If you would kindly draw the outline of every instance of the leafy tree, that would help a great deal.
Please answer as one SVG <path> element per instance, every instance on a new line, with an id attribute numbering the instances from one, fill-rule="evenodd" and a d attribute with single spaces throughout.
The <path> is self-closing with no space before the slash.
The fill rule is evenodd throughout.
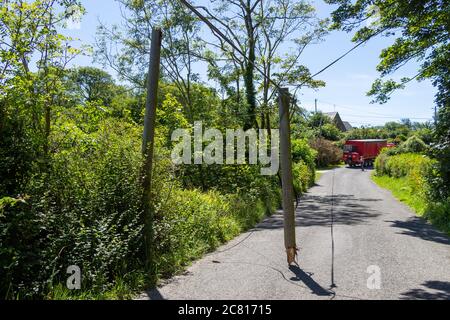
<path id="1" fill-rule="evenodd" d="M 331 118 L 321 112 L 316 112 L 311 115 L 308 120 L 308 126 L 312 128 L 318 128 L 326 124 L 331 124 Z"/>
<path id="2" fill-rule="evenodd" d="M 120 28 L 116 25 L 110 26 L 102 23 L 98 29 L 98 47 L 96 53 L 98 59 L 115 70 L 122 79 L 127 81 L 139 90 L 144 91 L 147 74 L 141 71 L 148 69 L 150 41 L 153 27 L 161 27 L 164 31 L 162 42 L 161 58 L 162 68 L 161 72 L 164 79 L 173 83 L 178 88 L 178 95 L 183 106 L 184 112 L 189 121 L 193 123 L 195 115 L 192 93 L 194 83 L 198 83 L 198 75 L 195 71 L 194 64 L 202 58 L 202 51 L 203 43 L 199 37 L 199 22 L 180 2 L 175 0 L 151 1 L 117 0 L 125 14 L 126 23 Z M 111 43 L 116 45 L 117 50 L 111 50 Z"/>
<path id="3" fill-rule="evenodd" d="M 58 32 L 66 19 L 75 16 L 74 6 L 83 12 L 78 1 L 67 0 L 63 1 L 47 0 L 26 1 L 22 0 L 0 0 L 0 137 L 0 200 L 0 272 L 2 276 L 0 284 L 0 295 L 7 298 L 16 297 L 30 297 L 38 293 L 47 285 L 50 278 L 42 279 L 51 272 L 50 259 L 43 263 L 46 252 L 50 255 L 57 256 L 46 244 L 48 232 L 45 227 L 53 228 L 50 223 L 45 226 L 42 222 L 52 220 L 47 200 L 52 191 L 48 186 L 57 175 L 52 175 L 52 165 L 51 158 L 54 152 L 54 146 L 51 138 L 54 133 L 53 126 L 58 107 L 66 100 L 63 83 L 67 65 L 81 51 L 71 46 L 71 40 Z"/>
<path id="4" fill-rule="evenodd" d="M 386 1 L 376 0 L 359 0 L 353 3 L 348 0 L 325 0 L 331 4 L 336 4 L 340 6 L 332 13 L 334 28 L 340 28 L 349 31 L 359 28 L 354 37 L 354 41 L 360 41 L 369 39 L 381 33 L 396 37 L 394 44 L 382 51 L 380 63 L 377 68 L 382 77 L 389 75 L 411 60 L 422 61 L 421 66 L 417 74 L 409 78 L 402 79 L 400 83 L 390 80 L 384 83 L 380 80 L 376 81 L 369 94 L 374 95 L 377 102 L 385 102 L 393 91 L 404 86 L 408 82 L 414 79 L 432 79 L 438 90 L 437 103 L 442 107 L 449 97 L 444 96 L 448 89 L 448 74 L 449 42 L 448 28 L 450 5 L 447 0 L 416 0 L 407 2 L 391 0 Z M 362 22 L 373 20 L 373 22 L 362 27 Z"/>
<path id="5" fill-rule="evenodd" d="M 73 88 L 75 96 L 80 99 L 82 103 L 98 101 L 103 103 L 105 105 L 110 105 L 117 91 L 116 86 L 110 74 L 100 69 L 92 67 L 80 67 L 70 71 L 68 78 L 73 84 Z"/>
<path id="6" fill-rule="evenodd" d="M 433 134 L 433 130 L 428 128 L 419 128 L 414 131 L 414 134 L 424 142 L 425 144 L 430 145 L 431 145 L 434 139 Z"/>
<path id="7" fill-rule="evenodd" d="M 308 68 L 299 63 L 300 57 L 306 47 L 318 40 L 326 33 L 326 20 L 322 21 L 316 17 L 314 8 L 305 1 L 281 0 L 262 0 L 230 1 L 221 0 L 212 2 L 212 9 L 203 6 L 199 7 L 205 14 L 246 57 L 242 57 L 232 46 L 218 35 L 213 32 L 217 39 L 218 43 L 212 45 L 219 60 L 223 59 L 226 64 L 212 63 L 211 72 L 215 76 L 230 89 L 231 82 L 235 82 L 236 99 L 240 99 L 240 76 L 244 81 L 246 107 L 244 128 L 257 127 L 270 128 L 270 104 L 275 96 L 274 83 L 280 85 L 293 85 L 302 82 L 311 87 L 319 87 L 325 84 L 321 81 L 311 80 Z M 292 54 L 282 54 L 282 47 L 292 45 Z M 220 75 L 220 70 L 228 70 L 229 77 L 225 78 Z M 261 115 L 260 124 L 257 123 L 258 101 Z M 257 85 L 259 79 L 261 84 Z"/>
<path id="8" fill-rule="evenodd" d="M 262 72 L 260 90 L 261 95 L 259 100 L 261 117 L 260 123 L 262 128 L 271 128 L 270 117 L 273 107 L 277 105 L 273 100 L 276 90 L 272 82 L 274 82 L 279 86 L 294 86 L 300 83 L 312 88 L 317 88 L 326 85 L 323 81 L 311 79 L 309 69 L 300 63 L 300 59 L 305 49 L 310 45 L 320 40 L 326 34 L 328 21 L 319 19 L 316 15 L 314 7 L 305 1 L 298 1 L 285 0 L 281 1 L 260 1 L 258 8 L 257 20 L 261 22 L 260 29 L 260 35 L 256 41 L 257 62 Z M 287 54 L 286 51 L 287 46 L 292 46 Z"/>
<path id="9" fill-rule="evenodd" d="M 400 145 L 400 150 L 401 148 L 403 152 L 408 153 L 423 153 L 428 150 L 428 148 L 426 144 L 419 138 L 417 136 L 413 135 Z"/>
<path id="10" fill-rule="evenodd" d="M 322 126 L 319 132 L 325 139 L 333 141 L 337 141 L 341 139 L 342 135 L 341 131 L 333 124 L 326 124 Z"/>
<path id="11" fill-rule="evenodd" d="M 5 167 L 1 166 L 2 176 L 5 171 L 5 177 L 25 179 L 25 174 L 33 163 L 45 163 L 46 161 L 37 161 L 48 157 L 50 150 L 49 138 L 51 133 L 52 113 L 55 106 L 62 103 L 65 99 L 62 82 L 67 64 L 82 51 L 70 45 L 71 39 L 60 34 L 57 30 L 65 20 L 75 14 L 74 5 L 82 12 L 82 8 L 76 0 L 61 1 L 51 0 L 39 0 L 31 2 L 20 0 L 9 1 L 0 0 L 0 115 L 0 129 L 2 137 L 9 137 L 0 141 L 3 158 L 1 162 L 8 165 Z M 20 182 L 16 181 L 16 186 L 21 186 Z"/>

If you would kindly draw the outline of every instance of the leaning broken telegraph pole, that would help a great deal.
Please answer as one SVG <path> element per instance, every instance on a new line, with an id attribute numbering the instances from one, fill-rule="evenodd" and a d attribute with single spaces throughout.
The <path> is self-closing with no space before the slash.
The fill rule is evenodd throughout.
<path id="1" fill-rule="evenodd" d="M 296 263 L 297 248 L 296 244 L 295 227 L 294 193 L 293 186 L 292 161 L 291 147 L 289 111 L 290 101 L 289 90 L 286 88 L 279 88 L 279 107 L 280 129 L 280 158 L 281 166 L 282 188 L 282 201 L 284 217 L 284 240 L 286 251 L 288 264 Z"/>
<path id="2" fill-rule="evenodd" d="M 152 170 L 153 162 L 154 144 L 156 113 L 158 85 L 160 72 L 160 53 L 161 49 L 162 33 L 160 29 L 154 28 L 152 32 L 150 59 L 147 81 L 147 89 L 146 108 L 144 122 L 144 128 L 142 150 L 144 161 L 143 166 L 142 179 L 143 199 L 142 197 L 143 212 L 144 234 L 146 269 L 149 271 L 150 277 L 154 277 L 153 226 L 153 210 L 151 204 Z"/>

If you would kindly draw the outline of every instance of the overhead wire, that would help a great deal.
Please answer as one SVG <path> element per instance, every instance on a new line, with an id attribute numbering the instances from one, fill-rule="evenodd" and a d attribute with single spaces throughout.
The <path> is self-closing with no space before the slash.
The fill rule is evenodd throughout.
<path id="1" fill-rule="evenodd" d="M 363 111 L 365 112 L 372 115 L 376 115 L 374 116 L 370 116 L 369 117 L 369 118 L 377 118 L 375 116 L 386 118 L 391 118 L 396 119 L 407 118 L 403 116 L 400 116 L 390 115 L 369 111 Z M 318 99 L 318 102 L 329 105 L 332 105 L 339 108 L 354 111 L 359 111 L 362 109 L 352 108 L 350 107 L 337 104 Z M 406 117 L 410 119 L 421 120 L 429 120 L 432 118 L 418 117 Z M 359 116 L 362 117 L 368 117 L 368 115 L 363 115 L 365 116 Z"/>

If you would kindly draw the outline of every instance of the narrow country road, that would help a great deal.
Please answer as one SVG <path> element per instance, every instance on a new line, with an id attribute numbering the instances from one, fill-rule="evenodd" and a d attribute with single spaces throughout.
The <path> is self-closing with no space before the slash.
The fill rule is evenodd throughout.
<path id="1" fill-rule="evenodd" d="M 280 212 L 267 219 L 255 228 L 237 238 L 196 262 L 182 275 L 172 279 L 160 287 L 140 296 L 140 299 L 353 299 L 450 299 L 450 239 L 414 215 L 406 206 L 395 200 L 389 192 L 376 186 L 370 179 L 371 170 L 363 172 L 358 169 L 340 168 L 325 172 L 316 185 L 302 199 L 296 211 L 297 219 L 296 235 L 299 248 L 298 267 L 288 268 L 283 245 L 283 220 Z M 376 289 L 377 282 L 368 281 L 369 277 L 375 279 L 379 270 L 380 288 Z"/>

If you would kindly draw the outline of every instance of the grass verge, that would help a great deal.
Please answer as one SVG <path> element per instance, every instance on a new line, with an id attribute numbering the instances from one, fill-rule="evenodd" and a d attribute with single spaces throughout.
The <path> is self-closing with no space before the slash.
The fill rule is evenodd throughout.
<path id="1" fill-rule="evenodd" d="M 427 207 L 426 201 L 420 196 L 416 194 L 412 194 L 412 190 L 406 177 L 399 178 L 395 178 L 387 176 L 377 176 L 374 174 L 372 174 L 372 180 L 379 186 L 388 190 L 392 193 L 395 198 L 409 206 L 412 209 L 420 216 L 422 216 L 425 214 Z"/>
<path id="2" fill-rule="evenodd" d="M 450 203 L 429 203 L 419 192 L 414 192 L 407 178 L 408 177 L 395 178 L 388 176 L 378 176 L 372 173 L 372 180 L 379 186 L 390 191 L 394 197 L 412 209 L 418 216 L 422 217 L 434 225 L 440 230 L 446 233 L 450 236 L 450 220 L 449 216 L 450 208 Z"/>

